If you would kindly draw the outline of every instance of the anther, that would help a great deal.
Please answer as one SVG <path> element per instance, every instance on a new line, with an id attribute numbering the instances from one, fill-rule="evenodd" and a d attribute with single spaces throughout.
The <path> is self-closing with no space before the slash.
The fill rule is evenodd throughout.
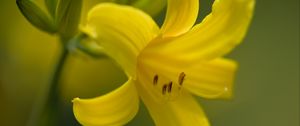
<path id="1" fill-rule="evenodd" d="M 163 85 L 162 89 L 162 93 L 163 95 L 166 94 L 167 89 L 168 85 L 166 84 L 164 85 Z"/>
<path id="2" fill-rule="evenodd" d="M 157 85 L 158 81 L 158 75 L 155 75 L 153 80 L 153 84 L 156 85 Z"/>
<path id="3" fill-rule="evenodd" d="M 181 87 L 182 85 L 186 75 L 184 72 L 181 72 L 179 76 L 178 82 Z"/>
<path id="4" fill-rule="evenodd" d="M 171 93 L 173 84 L 172 81 L 168 84 L 168 92 Z"/>

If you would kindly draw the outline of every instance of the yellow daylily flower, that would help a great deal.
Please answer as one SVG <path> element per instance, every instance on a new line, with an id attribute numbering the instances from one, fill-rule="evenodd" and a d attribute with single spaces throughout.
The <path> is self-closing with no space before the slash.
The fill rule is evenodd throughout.
<path id="1" fill-rule="evenodd" d="M 156 125 L 161 126 L 188 126 L 192 125 L 209 126 L 209 122 L 201 108 L 193 97 L 192 94 L 206 98 L 230 98 L 232 95 L 232 86 L 237 64 L 233 61 L 222 57 L 240 43 L 244 37 L 251 20 L 255 1 L 253 0 L 215 0 L 212 8 L 212 12 L 200 23 L 194 26 L 198 13 L 199 0 L 168 0 L 168 5 L 167 14 L 161 30 L 150 16 L 134 8 L 130 7 L 107 3 L 98 5 L 89 12 L 87 23 L 83 30 L 102 46 L 105 51 L 124 71 L 129 79 L 123 86 L 105 95 L 91 99 L 83 99 L 75 98 L 73 101 L 73 107 L 74 113 L 77 119 L 82 125 L 91 126 L 124 125 L 134 117 L 137 112 L 140 97 L 148 109 Z"/>

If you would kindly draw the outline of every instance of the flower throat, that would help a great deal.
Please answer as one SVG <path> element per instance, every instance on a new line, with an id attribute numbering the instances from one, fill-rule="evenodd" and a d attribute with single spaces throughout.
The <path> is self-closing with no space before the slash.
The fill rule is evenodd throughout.
<path id="1" fill-rule="evenodd" d="M 168 81 L 161 79 L 163 78 L 156 74 L 155 74 L 153 78 L 153 85 L 158 92 L 162 95 L 164 100 L 173 100 L 179 97 L 186 75 L 184 72 L 181 72 L 178 77 L 178 80 L 176 81 Z"/>

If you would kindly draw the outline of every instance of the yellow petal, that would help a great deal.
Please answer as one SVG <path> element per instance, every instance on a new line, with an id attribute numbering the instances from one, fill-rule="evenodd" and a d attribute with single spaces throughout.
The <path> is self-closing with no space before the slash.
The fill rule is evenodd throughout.
<path id="1" fill-rule="evenodd" d="M 171 37 L 180 35 L 188 31 L 194 24 L 197 18 L 198 14 L 199 4 L 199 0 L 168 0 L 168 4 L 166 17 L 163 25 L 161 31 L 164 37 Z"/>
<path id="2" fill-rule="evenodd" d="M 230 60 L 224 59 L 216 59 L 211 61 L 202 63 L 202 64 L 197 66 L 194 68 L 190 69 L 190 71 L 187 71 L 185 81 L 184 88 L 197 95 L 207 98 L 231 98 L 232 94 L 234 78 L 237 66 L 235 62 Z"/>
<path id="3" fill-rule="evenodd" d="M 117 62 L 125 71 L 128 76 L 135 76 L 136 58 L 141 50 L 143 49 L 150 40 L 155 37 L 158 32 L 159 28 L 150 16 L 139 10 L 132 7 L 119 5 L 110 3 L 106 3 L 104 4 L 100 4 L 96 6 L 89 12 L 88 17 L 87 25 L 82 30 L 93 37 L 109 56 Z"/>
<path id="4" fill-rule="evenodd" d="M 176 57 L 165 57 L 157 55 L 143 55 L 144 57 L 139 60 L 139 69 L 142 70 L 142 74 L 141 78 L 150 82 L 152 82 L 153 78 L 157 75 L 160 81 L 156 85 L 160 88 L 153 90 L 158 90 L 157 92 L 155 97 L 161 96 L 161 87 L 168 82 L 172 82 L 173 86 L 172 94 L 171 98 L 180 95 L 180 88 L 184 88 L 197 95 L 207 98 L 230 98 L 232 95 L 232 90 L 234 78 L 237 67 L 237 65 L 234 61 L 222 58 L 215 59 L 210 61 L 195 62 L 191 62 L 182 60 L 177 60 Z M 148 87 L 149 89 L 152 87 Z"/>
<path id="5" fill-rule="evenodd" d="M 83 125 L 88 126 L 118 126 L 123 125 L 130 121 L 136 114 L 138 110 L 139 105 L 139 101 L 136 89 L 134 85 L 134 83 L 130 78 L 124 85 L 112 92 L 103 96 L 91 99 L 83 99 L 75 98 L 73 101 L 73 108 L 76 119 Z"/>
<path id="6" fill-rule="evenodd" d="M 189 32 L 177 38 L 171 38 L 167 40 L 161 40 L 167 42 L 152 42 L 150 48 L 149 46 L 147 50 L 149 54 L 157 55 L 153 53 L 158 53 L 165 56 L 170 55 L 175 55 L 178 60 L 189 60 L 194 61 L 197 59 L 201 60 L 206 59 L 206 60 L 215 58 L 224 55 L 233 49 L 236 45 L 240 43 L 244 37 L 247 31 L 249 24 L 251 20 L 254 6 L 254 0 L 216 0 L 213 5 L 213 9 L 211 14 L 206 17 L 201 23 L 196 26 Z M 159 49 L 161 51 L 155 51 Z"/>
<path id="7" fill-rule="evenodd" d="M 144 85 L 145 85 L 149 84 L 146 82 L 147 84 L 138 84 L 137 88 L 141 97 L 147 108 L 150 114 L 156 125 L 157 126 L 209 126 L 209 123 L 201 107 L 193 97 L 188 93 L 183 91 L 179 97 L 173 100 L 167 101 L 163 101 L 158 102 L 158 100 L 154 99 L 157 97 L 152 97 L 152 96 L 149 91 Z M 139 81 L 141 82 L 143 83 L 143 81 Z"/>

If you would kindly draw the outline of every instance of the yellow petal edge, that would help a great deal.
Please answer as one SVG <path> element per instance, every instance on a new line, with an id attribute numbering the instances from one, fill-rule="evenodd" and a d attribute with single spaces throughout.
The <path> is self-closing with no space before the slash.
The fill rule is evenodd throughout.
<path id="1" fill-rule="evenodd" d="M 188 31 L 194 24 L 197 18 L 198 14 L 199 4 L 199 0 L 168 0 L 168 4 L 166 17 L 163 24 L 161 31 L 163 36 L 166 37 L 172 37 L 180 35 Z"/>
<path id="2" fill-rule="evenodd" d="M 103 3 L 97 5 L 89 12 L 88 17 L 87 24 L 82 31 L 90 35 L 104 50 L 125 72 L 129 76 L 134 78 L 136 69 L 136 59 L 140 52 L 157 34 L 159 30 L 157 25 L 150 16 L 138 9 L 128 6 L 119 5 L 111 3 Z"/>
<path id="3" fill-rule="evenodd" d="M 139 106 L 139 101 L 137 92 L 133 82 L 131 78 L 127 82 L 117 89 L 105 95 L 98 97 L 90 99 L 83 99 L 75 98 L 73 101 L 73 108 L 74 114 L 76 118 L 80 123 L 81 124 L 85 126 L 120 126 L 125 124 L 131 120 L 136 114 L 138 110 Z"/>

